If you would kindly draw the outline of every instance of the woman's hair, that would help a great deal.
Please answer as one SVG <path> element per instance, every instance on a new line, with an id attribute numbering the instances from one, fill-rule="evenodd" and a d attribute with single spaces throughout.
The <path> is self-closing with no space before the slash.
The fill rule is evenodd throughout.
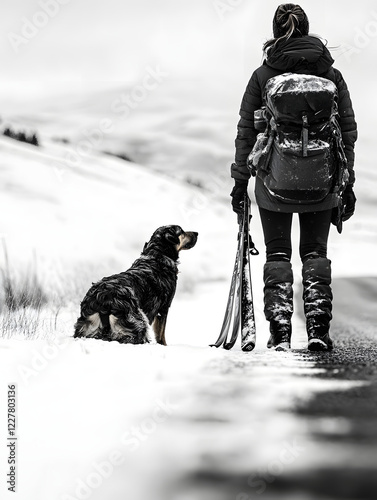
<path id="1" fill-rule="evenodd" d="M 293 36 L 303 36 L 308 34 L 309 30 L 309 22 L 306 14 L 302 8 L 298 5 L 289 3 L 290 4 L 281 4 L 276 10 L 273 21 L 273 31 L 274 37 L 266 42 L 263 47 L 264 52 L 266 53 L 270 47 L 277 44 L 281 40 L 287 40 Z"/>

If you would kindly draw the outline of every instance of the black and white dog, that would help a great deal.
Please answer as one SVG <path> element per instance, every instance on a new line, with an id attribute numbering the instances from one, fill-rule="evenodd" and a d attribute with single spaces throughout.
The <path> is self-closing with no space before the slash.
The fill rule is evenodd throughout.
<path id="1" fill-rule="evenodd" d="M 167 315 L 176 290 L 179 251 L 190 249 L 197 243 L 198 232 L 184 232 L 180 226 L 172 225 L 158 228 L 144 247 L 143 251 L 140 256 L 127 271 L 104 278 L 91 287 L 81 303 L 81 314 L 76 323 L 74 337 L 87 337 L 111 341 L 115 340 L 122 343 L 141 344 L 149 342 L 148 333 L 148 326 L 152 325 L 157 343 L 166 345 L 165 330 Z"/>

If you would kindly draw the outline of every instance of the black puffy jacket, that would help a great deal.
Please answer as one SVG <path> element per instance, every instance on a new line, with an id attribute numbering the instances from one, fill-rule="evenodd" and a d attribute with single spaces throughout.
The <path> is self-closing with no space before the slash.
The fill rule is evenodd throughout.
<path id="1" fill-rule="evenodd" d="M 237 138 L 235 142 L 236 149 L 235 162 L 232 167 L 231 174 L 234 179 L 246 180 L 250 178 L 250 173 L 246 164 L 246 160 L 254 145 L 258 133 L 254 127 L 254 111 L 261 108 L 264 89 L 268 79 L 277 75 L 289 72 L 318 75 L 334 82 L 338 90 L 338 103 L 339 119 L 347 160 L 347 164 L 350 175 L 349 184 L 353 185 L 355 180 L 354 169 L 354 145 L 357 138 L 357 127 L 348 88 L 340 71 L 332 66 L 334 61 L 321 39 L 308 35 L 289 39 L 280 42 L 269 50 L 267 59 L 252 75 L 245 92 L 241 104 Z M 331 194 L 321 203 L 313 205 L 291 205 L 281 202 L 270 194 L 264 186 L 262 181 L 257 176 L 255 190 L 256 200 L 259 206 L 273 211 L 298 212 L 329 209 L 337 205 L 337 199 Z"/>

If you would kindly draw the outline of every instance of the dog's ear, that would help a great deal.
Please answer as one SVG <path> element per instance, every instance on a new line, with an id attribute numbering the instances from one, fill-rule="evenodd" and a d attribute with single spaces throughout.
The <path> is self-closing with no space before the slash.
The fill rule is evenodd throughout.
<path id="1" fill-rule="evenodd" d="M 180 242 L 179 237 L 179 235 L 183 233 L 182 227 L 181 229 L 180 226 L 172 226 L 166 231 L 164 235 L 167 241 L 172 244 L 177 246 Z"/>
<path id="2" fill-rule="evenodd" d="M 170 243 L 174 245 L 180 244 L 179 243 L 180 241 L 178 235 L 170 233 L 166 233 L 165 236 L 166 240 Z"/>

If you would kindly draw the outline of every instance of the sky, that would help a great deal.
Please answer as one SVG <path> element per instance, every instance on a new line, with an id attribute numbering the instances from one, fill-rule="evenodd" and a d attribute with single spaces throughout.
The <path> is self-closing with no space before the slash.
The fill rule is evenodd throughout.
<path id="1" fill-rule="evenodd" d="M 30 90 L 34 85 L 45 86 L 67 82 L 114 82 L 135 80 L 147 65 L 160 65 L 175 78 L 198 79 L 225 78 L 233 74 L 246 74 L 261 61 L 261 45 L 271 34 L 271 20 L 279 2 L 268 0 L 263 2 L 252 0 L 26 0 L 0 0 L 0 27 L 2 38 L 0 49 L 2 68 L 0 82 L 4 89 L 14 87 L 14 83 L 28 81 Z M 376 54 L 377 42 L 377 1 L 362 0 L 356 5 L 350 1 L 318 0 L 301 2 L 309 17 L 311 31 L 327 37 L 330 46 L 352 45 L 356 36 L 368 28 L 371 35 L 361 40 L 362 52 Z M 347 67 L 354 63 L 351 58 L 342 56 L 341 66 Z M 348 15 L 352 7 L 352 16 Z"/>

